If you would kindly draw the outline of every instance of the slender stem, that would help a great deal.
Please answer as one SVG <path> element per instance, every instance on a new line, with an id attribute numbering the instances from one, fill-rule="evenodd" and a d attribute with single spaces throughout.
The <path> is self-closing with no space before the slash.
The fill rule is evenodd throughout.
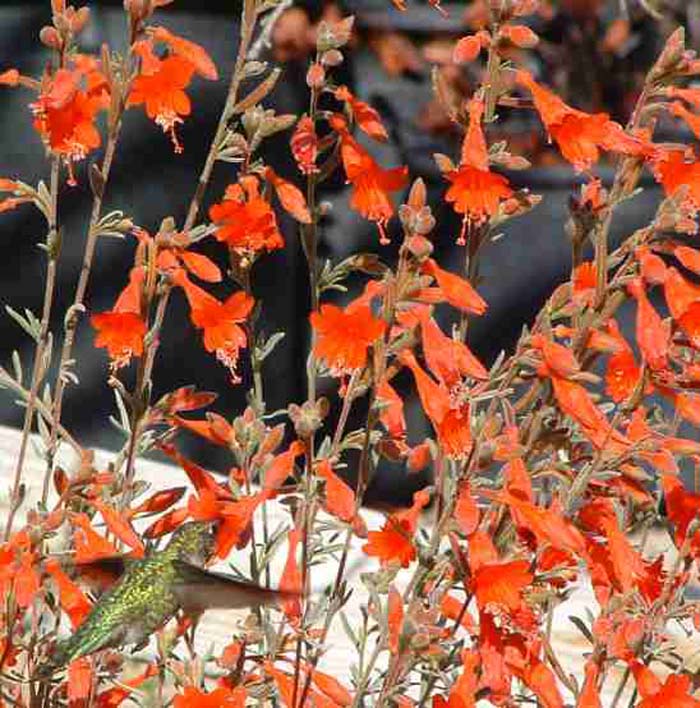
<path id="1" fill-rule="evenodd" d="M 216 131 L 199 177 L 196 189 L 192 197 L 183 227 L 184 232 L 190 231 L 195 224 L 218 154 L 223 139 L 236 102 L 240 85 L 243 79 L 243 68 L 245 64 L 255 24 L 254 18 L 250 22 L 246 16 L 246 2 L 243 5 L 239 47 L 224 107 L 220 116 Z"/>
<path id="2" fill-rule="evenodd" d="M 372 672 L 383 647 L 383 641 L 378 639 L 369 660 L 362 673 L 358 682 L 357 689 L 350 708 L 359 708 L 363 699 L 366 688 L 370 681 Z"/>
<path id="3" fill-rule="evenodd" d="M 256 15 L 248 18 L 246 10 L 247 3 L 243 4 L 242 17 L 239 47 L 225 103 L 194 193 L 191 199 L 187 215 L 182 230 L 186 233 L 194 226 L 227 128 L 243 77 L 243 70 L 254 29 Z M 134 394 L 134 405 L 131 418 L 131 431 L 126 454 L 126 466 L 121 504 L 122 509 L 128 504 L 131 498 L 135 459 L 141 434 L 141 422 L 148 409 L 148 401 L 145 400 L 147 388 L 150 384 L 153 366 L 159 343 L 160 333 L 164 321 L 172 286 L 166 282 L 159 296 L 154 323 L 149 334 L 149 342 L 144 355 L 140 362 Z"/>
<path id="4" fill-rule="evenodd" d="M 100 171 L 100 178 L 101 187 L 94 194 L 82 264 L 73 300 L 66 317 L 65 335 L 58 366 L 58 378 L 53 400 L 53 418 L 42 497 L 42 503 L 46 503 L 48 492 L 48 485 L 56 452 L 64 393 L 68 379 L 64 374 L 71 356 L 80 314 L 84 309 L 84 300 L 92 268 L 97 240 L 99 235 L 97 227 L 100 218 L 105 188 L 109 178 L 120 130 L 122 105 L 108 137 L 103 162 Z"/>
<path id="5" fill-rule="evenodd" d="M 44 290 L 43 304 L 39 335 L 36 341 L 35 355 L 29 392 L 26 405 L 21 441 L 15 469 L 11 495 L 11 503 L 4 532 L 4 541 L 9 538 L 15 516 L 21 504 L 20 491 L 23 467 L 32 426 L 39 388 L 46 372 L 45 354 L 48 342 L 50 317 L 53 303 L 59 252 L 59 244 L 57 224 L 58 190 L 60 160 L 55 154 L 51 160 L 49 226 L 46 243 L 48 250 L 48 264 Z"/>
<path id="6" fill-rule="evenodd" d="M 29 400 L 30 391 L 18 384 L 6 370 L 0 366 L 0 385 L 13 391 L 22 397 L 25 401 Z M 83 447 L 71 434 L 63 425 L 59 424 L 58 429 L 59 434 L 74 450 L 79 456 L 83 451 Z M 44 403 L 38 396 L 34 403 L 35 410 L 44 419 L 47 424 L 52 423 L 53 415 L 51 408 Z"/>
<path id="7" fill-rule="evenodd" d="M 301 225 L 301 231 L 302 243 L 308 266 L 311 312 L 316 312 L 319 307 L 318 270 L 317 263 L 318 239 L 318 211 L 316 207 L 316 200 L 317 176 L 314 172 L 307 175 L 306 201 L 311 215 L 311 223 Z M 314 351 L 315 339 L 315 334 L 312 328 L 311 335 L 311 343 L 307 367 L 307 400 L 313 402 L 316 398 L 316 381 L 317 371 Z M 312 123 L 316 125 L 319 94 L 319 88 L 312 87 L 309 102 L 309 116 Z"/>

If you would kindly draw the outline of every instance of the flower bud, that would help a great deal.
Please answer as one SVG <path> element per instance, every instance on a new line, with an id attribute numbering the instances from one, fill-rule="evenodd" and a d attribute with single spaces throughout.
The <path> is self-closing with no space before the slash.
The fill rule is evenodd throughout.
<path id="1" fill-rule="evenodd" d="M 318 63 L 312 63 L 307 71 L 306 80 L 307 85 L 311 88 L 317 89 L 322 88 L 325 81 L 325 71 L 322 65 Z"/>
<path id="2" fill-rule="evenodd" d="M 55 27 L 46 25 L 40 29 L 39 38 L 42 44 L 49 48 L 57 50 L 62 46 L 62 41 L 58 32 Z"/>
<path id="3" fill-rule="evenodd" d="M 420 263 L 426 260 L 431 256 L 433 249 L 432 243 L 426 238 L 420 235 L 415 235 L 408 238 L 405 243 L 407 249 Z"/>
<path id="4" fill-rule="evenodd" d="M 69 22 L 71 29 L 74 34 L 79 34 L 84 28 L 89 20 L 90 12 L 89 7 L 84 6 L 74 12 L 70 13 L 69 18 Z"/>
<path id="5" fill-rule="evenodd" d="M 124 8 L 134 22 L 140 22 L 148 18 L 153 13 L 153 4 L 152 0 L 124 0 Z"/>
<path id="6" fill-rule="evenodd" d="M 291 403 L 288 409 L 289 417 L 293 424 L 298 437 L 303 440 L 307 440 L 321 427 L 323 420 L 329 412 L 329 404 L 326 398 L 321 398 L 314 402 L 306 401 L 300 406 Z"/>
<path id="7" fill-rule="evenodd" d="M 324 66 L 333 67 L 340 65 L 344 59 L 343 53 L 336 49 L 332 49 L 323 53 L 321 57 L 321 62 Z"/>

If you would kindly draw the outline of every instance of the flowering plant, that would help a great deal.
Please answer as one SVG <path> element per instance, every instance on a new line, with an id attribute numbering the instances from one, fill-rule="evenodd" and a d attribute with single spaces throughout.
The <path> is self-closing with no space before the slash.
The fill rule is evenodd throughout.
<path id="1" fill-rule="evenodd" d="M 435 155 L 445 181 L 444 199 L 462 219 L 459 234 L 441 233 L 419 178 L 412 183 L 406 167 L 379 165 L 367 143 L 389 139 L 378 112 L 333 79 L 353 32 L 352 16 L 319 24 L 307 77 L 309 104 L 305 116 L 280 115 L 264 103 L 282 73 L 255 55 L 287 4 L 268 0 L 243 0 L 238 50 L 225 105 L 182 226 L 167 216 L 154 234 L 103 204 L 126 112 L 143 109 L 182 152 L 178 127 L 193 112 L 187 90 L 193 79 L 216 80 L 218 71 L 203 47 L 155 22 L 167 0 L 125 0 L 129 49 L 92 56 L 78 50 L 89 11 L 51 0 L 52 21 L 39 35 L 52 57 L 39 79 L 6 68 L 0 84 L 32 92 L 30 112 L 48 158 L 49 185 L 4 178 L 2 211 L 33 205 L 46 219 L 44 305 L 41 315 L 7 311 L 35 342 L 31 371 L 15 356 L 13 371 L 0 367 L 0 382 L 24 404 L 24 422 L 0 553 L 0 701 L 4 705 L 156 705 L 413 706 L 540 705 L 546 708 L 616 706 L 623 695 L 630 705 L 698 706 L 696 675 L 674 648 L 671 626 L 693 631 L 700 608 L 687 597 L 700 549 L 700 494 L 681 482 L 680 471 L 699 461 L 700 253 L 696 247 L 700 165 L 691 146 L 654 142 L 656 123 L 661 114 L 684 122 L 700 139 L 700 92 L 691 82 L 700 65 L 677 29 L 650 70 L 628 125 L 571 107 L 508 57 L 509 47 L 531 48 L 539 39 L 525 23 L 538 0 L 506 0 L 488 4 L 488 25 L 455 44 L 456 66 L 488 54 L 483 84 L 464 102 L 435 74 L 436 93 L 464 137 L 459 158 Z M 501 106 L 535 112 L 562 156 L 585 180 L 572 199 L 567 232 L 572 252 L 570 277 L 556 288 L 512 350 L 487 367 L 468 347 L 469 323 L 488 309 L 477 287 L 479 259 L 499 225 L 537 207 L 539 197 L 514 186 L 502 169 L 528 169 L 528 160 L 487 137 Z M 282 339 L 260 332 L 255 263 L 284 245 L 280 214 L 295 219 L 308 266 L 310 341 L 305 400 L 290 402 L 281 423 L 265 404 L 266 363 Z M 76 329 L 92 326 L 95 347 L 107 352 L 106 383 L 114 389 L 125 443 L 104 470 L 62 421 L 66 390 L 77 383 L 72 355 Z M 150 392 L 163 323 L 176 306 L 188 308 L 193 334 L 226 370 L 226 385 L 247 387 L 249 405 L 231 420 L 212 410 L 216 395 L 187 385 L 154 401 Z M 379 254 L 356 254 L 338 263 L 319 264 L 320 186 L 338 169 L 351 185 L 350 209 L 377 225 Z M 82 266 L 62 333 L 49 332 L 61 248 L 58 204 L 64 182 L 89 181 L 93 197 Z M 405 475 L 428 469 L 434 483 L 376 525 L 362 506 L 381 459 L 400 462 Z M 86 295 L 98 239 L 118 234 L 134 262 L 110 311 L 92 313 Z M 611 250 L 608 236 L 616 208 L 634 194 L 643 169 L 648 169 L 665 192 L 654 220 Z M 571 673 L 551 640 L 554 613 L 575 588 L 586 585 L 595 593 L 596 614 L 570 618 L 586 645 Z M 194 640 L 201 611 L 227 603 L 251 609 L 217 656 L 197 649 Z M 163 452 L 188 475 L 191 486 L 146 489 L 137 476 L 136 459 L 151 450 Z M 223 481 L 177 449 L 183 430 L 228 450 L 233 465 Z M 45 468 L 41 498 L 30 506 L 23 476 L 30 435 L 36 425 Z M 281 176 L 260 155 L 262 141 L 284 130 L 299 174 Z M 339 627 L 355 654 L 343 676 L 323 670 L 329 635 Z M 465 254 L 463 272 L 449 271 L 433 257 L 433 242 L 452 238 Z M 431 433 L 421 441 L 405 422 L 404 401 L 414 390 Z M 204 569 L 236 552 L 248 561 L 249 574 L 235 580 Z M 652 557 L 645 544 L 654 524 L 667 529 L 673 553 Z M 607 189 L 594 172 L 603 152 L 616 162 L 615 180 Z M 359 273 L 365 285 L 339 306 L 328 297 Z M 228 255 L 228 271 L 196 248 L 209 237 Z M 213 169 L 227 169 L 231 182 L 221 195 L 207 194 Z M 355 579 L 348 560 L 357 549 L 371 561 L 371 571 Z M 155 651 L 138 667 L 131 649 L 155 635 Z M 635 312 L 634 333 L 624 333 L 617 320 L 625 304 Z M 61 450 L 71 450 L 80 462 L 66 473 Z M 225 283 L 230 293 L 221 300 L 210 292 L 210 283 Z M 363 411 L 364 426 L 347 431 L 354 410 Z M 272 505 L 281 505 L 282 527 L 269 524 Z M 333 401 L 318 394 L 320 379 L 330 380 Z M 398 216 L 400 236 L 392 241 L 388 224 Z M 446 332 L 436 314 L 452 316 L 453 328 Z"/>

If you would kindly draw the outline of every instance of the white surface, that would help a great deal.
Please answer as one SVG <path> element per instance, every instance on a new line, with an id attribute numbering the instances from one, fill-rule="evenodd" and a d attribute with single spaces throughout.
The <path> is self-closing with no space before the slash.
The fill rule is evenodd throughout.
<path id="1" fill-rule="evenodd" d="M 566 601 L 555 608 L 552 638 L 554 649 L 565 671 L 575 676 L 580 686 L 585 655 L 591 648 L 568 618 L 573 615 L 586 619 L 586 610 L 596 616 L 599 610 L 589 582 L 582 582 Z M 239 611 L 209 611 L 203 618 L 197 632 L 197 649 L 204 652 L 212 646 L 218 651 L 230 642 L 238 624 L 245 619 L 247 613 Z M 320 668 L 350 686 L 350 668 L 357 658 L 350 642 L 343 631 L 341 622 L 337 618 L 331 629 L 327 643 L 328 650 L 319 664 Z M 356 607 L 368 597 L 359 579 L 361 573 L 377 568 L 376 560 L 367 558 L 361 551 L 362 540 L 354 539 L 346 576 L 355 590 L 344 611 L 350 618 L 359 616 Z M 9 487 L 14 468 L 14 457 L 19 444 L 19 431 L 0 426 L 0 508 L 6 513 Z M 137 463 L 137 478 L 147 480 L 155 489 L 189 484 L 187 477 L 178 467 L 141 459 Z M 43 463 L 30 448 L 23 477 L 27 485 L 27 498 L 18 517 L 17 526 L 22 522 L 25 512 L 39 496 L 43 477 Z M 700 664 L 700 637 L 695 633 L 686 638 L 679 628 L 669 628 L 669 634 L 681 654 Z M 319 591 L 335 578 L 335 567 L 312 569 L 312 579 L 315 590 Z M 281 506 L 274 502 L 269 505 L 269 522 L 271 530 L 281 523 L 291 526 L 289 515 Z M 608 707 L 622 671 L 610 671 L 603 690 L 603 704 Z M 281 545 L 273 566 L 273 585 L 279 577 L 286 555 L 286 543 Z M 362 510 L 369 529 L 378 529 L 382 524 L 383 516 L 376 512 Z M 671 545 L 667 536 L 663 533 L 653 539 L 654 553 L 667 550 Z M 97 468 L 112 457 L 111 453 L 97 451 Z M 404 571 L 397 580 L 397 585 L 402 585 L 411 574 Z M 571 695 L 562 688 L 563 698 L 573 706 Z M 261 521 L 259 511 L 255 520 L 259 530 Z M 654 670 L 662 673 L 659 665 L 654 665 Z M 71 461 L 67 458 L 65 463 L 69 468 Z M 386 665 L 381 660 L 377 666 Z M 627 699 L 619 705 L 627 705 Z"/>

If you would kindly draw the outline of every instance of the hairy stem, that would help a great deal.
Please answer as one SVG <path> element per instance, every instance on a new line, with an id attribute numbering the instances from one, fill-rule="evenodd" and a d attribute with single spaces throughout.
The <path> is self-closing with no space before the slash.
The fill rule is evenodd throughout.
<path id="1" fill-rule="evenodd" d="M 59 254 L 57 216 L 60 161 L 58 156 L 54 155 L 51 162 L 49 219 L 47 239 L 48 264 L 45 282 L 42 312 L 39 335 L 36 341 L 34 361 L 31 380 L 26 406 L 21 440 L 13 480 L 10 507 L 4 533 L 4 540 L 8 539 L 11 532 L 14 519 L 22 500 L 20 495 L 23 467 L 37 403 L 39 388 L 46 372 L 45 357 L 49 336 L 49 324 L 53 303 Z"/>

